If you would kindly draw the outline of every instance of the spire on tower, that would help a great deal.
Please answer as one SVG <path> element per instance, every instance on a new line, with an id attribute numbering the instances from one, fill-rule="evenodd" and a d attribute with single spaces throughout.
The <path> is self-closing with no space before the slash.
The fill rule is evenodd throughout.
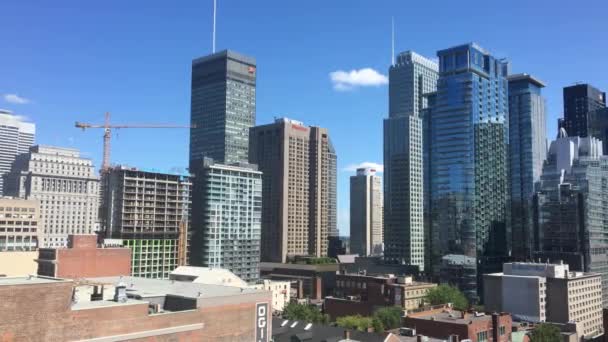
<path id="1" fill-rule="evenodd" d="M 391 26 L 392 31 L 391 44 L 391 65 L 395 65 L 395 42 L 394 23 L 394 17 L 392 17 L 391 20 L 392 28 Z"/>

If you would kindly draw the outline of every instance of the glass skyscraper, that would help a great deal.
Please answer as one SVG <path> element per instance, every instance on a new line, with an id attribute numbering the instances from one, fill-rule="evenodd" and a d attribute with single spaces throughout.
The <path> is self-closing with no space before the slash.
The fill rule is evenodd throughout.
<path id="1" fill-rule="evenodd" d="M 426 98 L 424 94 L 435 91 L 438 77 L 438 64 L 412 51 L 406 51 L 397 56 L 396 64 L 389 68 L 389 118 L 384 120 L 384 201 L 385 231 L 384 235 L 385 247 L 385 260 L 390 263 L 405 263 L 418 266 L 420 271 L 425 271 L 425 238 L 423 214 L 423 155 L 422 146 L 423 138 L 421 112 L 426 106 Z"/>
<path id="2" fill-rule="evenodd" d="M 261 191 L 261 173 L 250 168 L 248 164 L 249 148 L 249 129 L 255 125 L 256 93 L 256 59 L 226 50 L 208 56 L 196 59 L 192 62 L 191 105 L 191 123 L 196 126 L 190 130 L 190 172 L 194 174 L 192 202 L 192 235 L 191 264 L 199 266 L 228 268 L 246 281 L 255 281 L 259 278 L 261 197 L 257 188 Z"/>
<path id="3" fill-rule="evenodd" d="M 508 62 L 495 58 L 477 44 L 471 43 L 439 51 L 439 77 L 433 105 L 424 115 L 428 114 L 429 170 L 430 212 L 432 244 L 433 273 L 443 281 L 458 285 L 472 301 L 477 301 L 482 293 L 482 274 L 500 270 L 501 265 L 508 253 L 510 237 L 507 227 L 508 175 L 507 163 L 508 129 Z"/>
<path id="4" fill-rule="evenodd" d="M 204 163 L 201 180 L 203 206 L 199 208 L 202 218 L 201 226 L 205 228 L 194 233 L 193 240 L 192 263 L 200 266 L 228 269 L 247 282 L 256 282 L 259 277 L 262 198 L 262 172 L 257 171 L 257 167 L 243 163 L 236 165 L 226 165 L 214 163 L 211 159 L 207 159 Z"/>
<path id="5" fill-rule="evenodd" d="M 509 88 L 509 145 L 511 210 L 512 252 L 513 256 L 521 260 L 530 260 L 533 250 L 532 219 L 532 201 L 535 183 L 539 181 L 547 151 L 545 100 L 541 93 L 541 89 L 545 86 L 543 82 L 527 74 L 517 74 L 508 76 Z"/>
<path id="6" fill-rule="evenodd" d="M 606 93 L 588 84 L 577 84 L 572 86 L 566 87 L 563 90 L 564 118 L 559 120 L 559 127 L 564 128 L 569 136 L 588 137 L 589 113 L 606 107 Z"/>
<path id="7" fill-rule="evenodd" d="M 192 63 L 191 104 L 191 123 L 196 126 L 190 130 L 190 164 L 191 172 L 202 166 L 203 157 L 213 158 L 215 162 L 230 164 L 235 162 L 248 161 L 248 151 L 249 128 L 255 125 L 256 91 L 256 60 L 232 51 L 225 50 L 208 56 L 196 59 Z"/>

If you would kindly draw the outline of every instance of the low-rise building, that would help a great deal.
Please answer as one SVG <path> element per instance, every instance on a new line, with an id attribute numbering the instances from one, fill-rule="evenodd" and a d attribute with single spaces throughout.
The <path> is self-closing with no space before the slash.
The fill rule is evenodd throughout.
<path id="1" fill-rule="evenodd" d="M 405 310 L 417 309 L 424 304 L 424 298 L 429 290 L 437 286 L 438 284 L 415 281 L 411 276 L 379 275 L 353 274 L 338 274 L 336 277 L 336 287 L 334 291 L 334 297 L 325 298 L 325 312 L 333 319 L 341 316 L 355 314 L 370 315 L 379 308 L 390 306 L 395 306 L 403 308 Z"/>
<path id="2" fill-rule="evenodd" d="M 484 303 L 487 311 L 510 311 L 515 319 L 524 321 L 565 323 L 575 321 L 582 323 L 582 334 L 588 337 L 601 335 L 604 331 L 602 321 L 602 296 L 601 275 L 596 273 L 572 272 L 567 264 L 521 263 L 504 263 L 503 272 L 484 275 L 485 290 L 484 295 Z"/>
<path id="3" fill-rule="evenodd" d="M 320 300 L 328 296 L 332 295 L 336 284 L 336 274 L 340 265 L 335 263 L 323 264 L 278 263 L 270 262 L 260 262 L 260 273 L 262 278 L 274 280 L 290 281 L 297 298 L 307 298 L 315 300 Z"/>
<path id="4" fill-rule="evenodd" d="M 203 284 L 230 286 L 244 288 L 250 288 L 268 291 L 272 292 L 272 307 L 274 312 L 281 313 L 290 300 L 290 295 L 291 281 L 279 281 L 266 279 L 260 280 L 254 284 L 249 284 L 227 269 L 187 266 L 180 266 L 170 274 L 170 280 L 186 281 Z"/>
<path id="5" fill-rule="evenodd" d="M 277 318 L 273 318 L 273 322 L 272 337 L 274 342 L 328 342 L 332 341 L 341 342 L 397 342 L 404 341 L 400 337 L 393 333 L 381 333 L 352 330 L 327 325 L 308 323 L 300 321 L 293 321 Z M 415 342 L 417 338 L 411 338 L 411 340 L 404 340 L 410 342 Z"/>
<path id="6" fill-rule="evenodd" d="M 27 277 L 0 277 L 0 300 L 3 309 L 0 313 L 0 330 L 3 341 L 67 341 L 82 340 L 93 341 L 252 341 L 269 342 L 272 329 L 270 292 L 252 289 L 155 279 L 128 277 L 83 278 L 77 282 L 63 279 L 31 276 Z M 113 289 L 113 291 L 94 290 L 90 296 L 76 295 L 86 293 L 90 287 Z"/>
<path id="7" fill-rule="evenodd" d="M 494 313 L 490 315 L 476 312 L 468 312 L 453 310 L 448 304 L 434 307 L 415 310 L 408 310 L 406 316 L 403 320 L 404 327 L 415 329 L 414 333 L 444 340 L 469 340 L 472 342 L 505 342 L 511 341 L 512 323 L 511 315 L 507 313 Z"/>
<path id="8" fill-rule="evenodd" d="M 35 251 L 38 246 L 40 235 L 40 208 L 39 201 L 34 199 L 29 200 L 7 197 L 2 197 L 0 200 L 0 252 L 11 251 Z"/>
<path id="9" fill-rule="evenodd" d="M 77 279 L 85 277 L 120 276 L 125 276 L 130 275 L 131 269 L 131 251 L 129 248 L 117 247 L 107 247 L 103 244 L 98 246 L 97 239 L 97 235 L 89 234 L 91 235 L 69 235 L 67 248 L 40 248 L 38 254 L 38 275 L 52 277 Z"/>
<path id="10" fill-rule="evenodd" d="M 36 274 L 38 265 L 35 260 L 38 256 L 38 251 L 15 251 L 11 252 L 5 251 L 7 252 L 0 252 L 0 276 L 21 276 L 25 275 Z"/>

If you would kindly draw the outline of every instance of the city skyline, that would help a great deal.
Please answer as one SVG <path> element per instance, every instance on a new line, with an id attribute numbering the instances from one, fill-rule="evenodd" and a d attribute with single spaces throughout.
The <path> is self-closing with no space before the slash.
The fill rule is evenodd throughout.
<path id="1" fill-rule="evenodd" d="M 101 133 L 81 132 L 73 128 L 73 121 L 101 122 L 105 111 L 113 112 L 116 122 L 164 122 L 187 123 L 189 110 L 189 67 L 192 59 L 211 51 L 211 3 L 185 4 L 183 8 L 166 12 L 167 8 L 124 5 L 123 11 L 67 3 L 61 11 L 40 5 L 34 8 L 16 2 L 2 5 L 7 13 L 18 12 L 31 16 L 30 25 L 24 29 L 21 19 L 7 17 L 5 25 L 10 42 L 3 55 L 0 70 L 5 77 L 0 82 L 0 107 L 27 116 L 38 125 L 37 143 L 78 148 L 99 167 L 101 156 Z M 311 12 L 315 6 L 270 9 L 247 4 L 236 6 L 220 1 L 218 12 L 218 50 L 228 48 L 257 57 L 260 73 L 257 101 L 257 125 L 272 123 L 272 117 L 284 115 L 329 129 L 339 157 L 338 174 L 338 225 L 342 235 L 348 232 L 348 180 L 352 167 L 364 162 L 382 163 L 382 118 L 388 114 L 387 86 L 382 84 L 390 61 L 390 15 L 404 5 L 393 3 L 346 7 L 340 2 L 324 7 L 324 13 L 314 13 L 318 29 L 329 33 L 322 42 L 308 32 L 300 33 L 302 21 L 291 18 L 299 11 Z M 547 132 L 555 132 L 557 118 L 562 116 L 562 88 L 580 80 L 605 91 L 608 85 L 593 65 L 600 65 L 602 52 L 572 38 L 581 32 L 575 25 L 565 28 L 552 27 L 549 20 L 536 16 L 540 12 L 548 17 L 573 19 L 581 9 L 569 4 L 552 7 L 524 3 L 503 10 L 506 18 L 518 18 L 519 25 L 506 25 L 485 32 L 478 27 L 491 22 L 489 17 L 474 25 L 458 20 L 459 9 L 447 5 L 436 15 L 453 18 L 430 32 L 412 31 L 425 17 L 409 22 L 405 16 L 395 16 L 396 32 L 396 53 L 410 49 L 434 59 L 438 49 L 476 40 L 498 57 L 505 57 L 514 62 L 514 72 L 529 72 L 547 81 Z M 119 132 L 113 146 L 113 163 L 165 169 L 185 168 L 187 164 L 187 135 L 182 132 L 162 132 L 163 139 L 158 139 L 155 132 Z M 249 24 L 251 37 L 274 33 L 277 42 L 286 47 L 280 54 L 258 39 L 242 39 L 242 24 Z M 602 30 L 600 11 L 585 12 L 585 30 Z M 262 16 L 266 11 L 282 14 L 273 25 L 248 20 L 248 16 Z M 371 76 L 380 86 L 362 87 L 355 81 L 360 74 Z M 92 19 L 114 21 L 120 29 L 88 26 Z M 536 30 L 540 36 L 531 44 L 517 37 L 528 30 Z M 459 32 L 447 38 L 440 34 L 444 25 L 462 26 Z M 42 31 L 50 22 L 37 22 L 42 12 L 62 22 Z M 159 24 L 155 17 L 161 14 L 169 16 L 172 25 Z M 337 39 L 347 32 L 352 32 L 354 42 Z M 131 150 L 147 146 L 150 152 L 133 155 Z M 362 41 L 366 46 L 360 54 L 353 54 L 354 49 Z M 311 56 L 309 52 L 324 48 L 325 54 Z M 285 27 L 284 32 L 276 33 L 276 24 Z M 570 49 L 556 49 L 567 41 Z M 349 129 L 345 129 L 345 120 L 352 117 L 362 120 L 347 120 Z M 65 46 L 81 46 L 78 52 Z M 345 72 L 332 74 L 336 83 L 331 83 L 330 72 Z M 357 27 L 360 18 L 370 19 Z M 365 139 L 353 139 L 354 135 L 370 137 Z M 128 71 L 130 75 L 125 81 L 121 76 Z M 377 71 L 378 75 L 368 72 L 367 68 Z M 173 41 L 174 34 L 179 34 L 180 39 Z M 151 74 L 150 66 L 158 68 Z M 46 53 L 34 53 L 38 48 Z M 301 76 L 302 69 L 310 71 Z M 133 18 L 142 28 L 131 22 Z"/>

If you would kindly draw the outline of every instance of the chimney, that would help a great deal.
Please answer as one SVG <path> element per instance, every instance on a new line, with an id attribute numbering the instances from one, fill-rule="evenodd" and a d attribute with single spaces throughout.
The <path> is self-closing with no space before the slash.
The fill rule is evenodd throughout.
<path id="1" fill-rule="evenodd" d="M 417 342 L 423 342 L 423 335 L 420 335 L 420 334 L 416 336 L 416 338 Z"/>
<path id="2" fill-rule="evenodd" d="M 454 334 L 450 335 L 449 336 L 448 341 L 451 342 L 459 342 L 459 336 Z"/>
<path id="3" fill-rule="evenodd" d="M 469 315 L 466 311 L 461 311 L 461 318 L 465 320 L 468 319 Z"/>
<path id="4" fill-rule="evenodd" d="M 114 301 L 118 302 L 123 303 L 127 301 L 126 287 L 123 283 L 119 283 L 115 288 L 115 290 Z"/>
<path id="5" fill-rule="evenodd" d="M 344 339 L 348 341 L 350 340 L 350 331 L 348 330 L 344 330 Z"/>
<path id="6" fill-rule="evenodd" d="M 499 314 L 497 313 L 493 313 L 492 316 L 492 334 L 493 340 L 494 342 L 498 342 L 499 340 Z"/>

